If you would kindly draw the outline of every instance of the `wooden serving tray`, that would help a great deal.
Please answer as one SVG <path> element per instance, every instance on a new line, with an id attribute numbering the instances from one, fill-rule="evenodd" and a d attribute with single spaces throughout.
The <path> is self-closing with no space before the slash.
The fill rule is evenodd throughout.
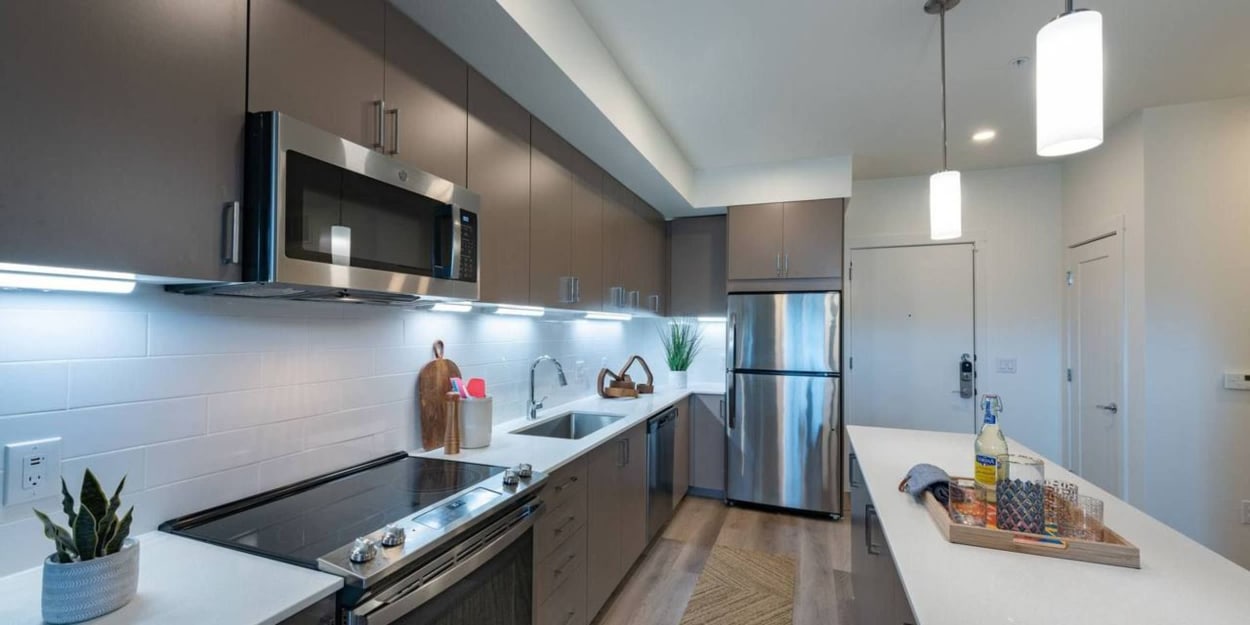
<path id="1" fill-rule="evenodd" d="M 926 491 L 923 502 L 942 535 L 948 542 L 1020 553 L 1140 569 L 1140 551 L 1137 547 L 1109 528 L 1104 526 L 1104 542 L 1098 542 L 1072 538 L 1054 537 L 958 524 L 952 521 L 946 508 L 930 492 Z"/>

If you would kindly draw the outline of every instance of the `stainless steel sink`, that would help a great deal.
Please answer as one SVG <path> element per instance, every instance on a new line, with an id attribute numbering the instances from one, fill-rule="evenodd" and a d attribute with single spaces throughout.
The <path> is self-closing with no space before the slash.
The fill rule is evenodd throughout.
<path id="1" fill-rule="evenodd" d="M 593 413 L 571 412 L 513 432 L 517 434 L 574 440 L 583 438 L 623 418 L 623 416 Z"/>

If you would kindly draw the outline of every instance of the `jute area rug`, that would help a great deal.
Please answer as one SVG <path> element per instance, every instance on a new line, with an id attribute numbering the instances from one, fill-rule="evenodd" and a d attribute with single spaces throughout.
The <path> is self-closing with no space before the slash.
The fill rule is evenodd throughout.
<path id="1" fill-rule="evenodd" d="M 794 559 L 788 556 L 743 549 L 715 544 L 681 619 L 680 625 L 792 625 L 793 604 L 797 564 Z"/>

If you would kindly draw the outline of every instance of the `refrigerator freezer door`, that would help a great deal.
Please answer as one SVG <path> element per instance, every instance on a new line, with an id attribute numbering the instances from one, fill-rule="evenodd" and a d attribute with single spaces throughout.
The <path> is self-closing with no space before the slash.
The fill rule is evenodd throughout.
<path id="1" fill-rule="evenodd" d="M 838 407 L 839 377 L 762 374 L 734 374 L 729 417 L 727 421 L 727 499 L 808 511 L 841 514 L 840 482 L 841 460 Z"/>
<path id="2" fill-rule="evenodd" d="M 833 373 L 839 372 L 840 292 L 819 292 L 815 293 L 736 294 L 729 296 L 729 319 L 731 336 L 727 340 L 733 357 L 729 368 L 737 370 Z"/>

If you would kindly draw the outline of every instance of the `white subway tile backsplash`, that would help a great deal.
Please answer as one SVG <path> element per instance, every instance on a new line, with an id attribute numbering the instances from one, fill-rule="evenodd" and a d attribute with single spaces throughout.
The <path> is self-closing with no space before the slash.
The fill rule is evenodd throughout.
<path id="1" fill-rule="evenodd" d="M 85 310 L 40 310 L 0 308 L 0 362 L 109 358 L 147 355 L 147 314 L 140 312 Z"/>
<path id="2" fill-rule="evenodd" d="M 4 415 L 65 409 L 66 405 L 68 381 L 68 364 L 63 363 L 22 363 L 0 364 L 0 415 Z"/>
<path id="3" fill-rule="evenodd" d="M 539 355 L 552 354 L 563 362 L 570 384 L 559 388 L 551 365 L 540 366 L 536 391 L 552 405 L 590 394 L 599 366 L 619 367 L 632 352 L 643 353 L 659 377 L 666 371 L 659 354 L 654 321 L 612 323 L 504 317 L 488 313 L 448 314 L 368 307 L 184 296 L 141 285 L 133 296 L 0 293 L 0 443 L 61 435 L 64 474 L 74 493 L 89 466 L 109 489 L 127 474 L 123 503 L 136 505 L 135 533 L 150 530 L 169 519 L 414 446 L 418 435 L 416 373 L 432 358 L 431 343 L 440 340 L 465 377 L 484 377 L 494 402 L 496 423 L 522 416 L 531 362 Z M 51 550 L 29 509 L 59 510 L 58 497 L 0 509 L 0 574 L 34 566 Z M 723 351 L 711 350 L 712 359 L 700 358 L 690 375 L 693 381 L 715 381 L 723 378 Z M 723 345 L 723 331 L 708 344 Z"/>
<path id="4" fill-rule="evenodd" d="M 306 344 L 307 336 L 306 329 L 299 319 L 276 317 L 249 317 L 176 313 L 152 313 L 149 319 L 149 356 L 169 355 L 210 354 L 238 352 L 273 352 L 299 350 Z"/>
<path id="5" fill-rule="evenodd" d="M 264 354 L 218 354 L 211 355 L 105 360 L 91 360 L 71 362 L 68 406 L 73 407 L 109 404 L 233 391 L 265 386 L 269 376 L 266 371 Z"/>
<path id="6" fill-rule="evenodd" d="M 206 400 L 202 397 L 137 403 L 16 416 L 0 418 L 0 432 L 4 441 L 19 441 L 55 436 L 62 436 L 62 458 L 66 459 L 200 435 L 206 433 Z"/>

